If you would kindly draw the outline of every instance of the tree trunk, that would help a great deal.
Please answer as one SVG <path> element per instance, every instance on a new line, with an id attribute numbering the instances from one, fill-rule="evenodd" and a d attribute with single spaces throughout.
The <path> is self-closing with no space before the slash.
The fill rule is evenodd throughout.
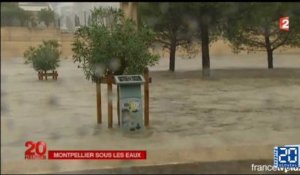
<path id="1" fill-rule="evenodd" d="M 101 83 L 99 79 L 97 79 L 96 82 L 96 93 L 97 109 L 97 123 L 100 124 L 102 123 L 102 114 L 101 99 Z"/>
<path id="2" fill-rule="evenodd" d="M 268 51 L 267 49 L 268 61 L 268 67 L 269 69 L 273 69 L 273 52 L 270 48 Z"/>
<path id="3" fill-rule="evenodd" d="M 273 69 L 273 50 L 271 48 L 270 40 L 268 35 L 266 35 L 265 38 L 266 47 L 267 53 L 268 65 L 268 69 Z"/>
<path id="4" fill-rule="evenodd" d="M 125 19 L 126 18 L 131 19 L 138 24 L 138 6 L 137 2 L 121 2 L 121 8 L 124 12 Z"/>
<path id="5" fill-rule="evenodd" d="M 209 77 L 210 75 L 210 65 L 209 48 L 209 39 L 208 26 L 206 22 L 202 20 L 200 28 L 201 32 L 201 36 L 202 56 L 202 66 L 203 76 L 205 77 Z"/>
<path id="6" fill-rule="evenodd" d="M 175 42 L 177 41 L 172 41 L 170 48 L 170 55 L 169 59 L 170 57 L 169 70 L 173 72 L 175 71 L 175 62 L 176 48 L 176 44 Z"/>

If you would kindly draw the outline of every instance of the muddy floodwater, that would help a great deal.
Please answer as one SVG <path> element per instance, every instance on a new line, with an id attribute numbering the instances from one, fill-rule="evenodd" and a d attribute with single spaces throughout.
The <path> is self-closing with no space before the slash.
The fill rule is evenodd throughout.
<path id="1" fill-rule="evenodd" d="M 20 58 L 10 59 L 1 58 L 1 155 L 2 173 L 42 173 L 85 170 L 90 169 L 102 169 L 114 167 L 126 167 L 142 165 L 154 165 L 170 163 L 209 162 L 217 161 L 265 159 L 273 161 L 273 147 L 277 145 L 294 144 L 300 144 L 300 56 L 295 54 L 275 56 L 274 64 L 275 70 L 266 70 L 266 55 L 250 56 L 213 56 L 211 62 L 212 67 L 211 78 L 205 80 L 201 76 L 201 59 L 183 59 L 177 58 L 175 73 L 168 72 L 168 59 L 162 59 L 158 65 L 150 68 L 150 75 L 153 81 L 150 87 L 150 128 L 139 134 L 123 134 L 117 126 L 116 95 L 116 86 L 113 87 L 113 129 L 107 129 L 107 85 L 102 85 L 102 102 L 103 122 L 100 126 L 96 124 L 96 91 L 95 84 L 86 80 L 83 73 L 72 60 L 62 60 L 58 69 L 58 80 L 39 81 L 36 72 Z M 147 160 L 141 161 L 78 161 L 24 160 L 25 142 L 30 140 L 46 142 L 48 150 L 147 150 Z"/>

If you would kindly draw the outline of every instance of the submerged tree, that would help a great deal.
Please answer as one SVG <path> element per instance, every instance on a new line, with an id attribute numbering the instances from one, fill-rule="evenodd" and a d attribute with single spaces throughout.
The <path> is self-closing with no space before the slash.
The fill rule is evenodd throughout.
<path id="1" fill-rule="evenodd" d="M 175 71 L 175 65 L 176 49 L 180 46 L 185 46 L 182 48 L 187 48 L 190 46 L 193 35 L 194 34 L 192 30 L 188 30 L 189 26 L 184 15 L 186 12 L 186 3 L 139 3 L 138 9 L 140 22 L 144 22 L 150 27 L 157 33 L 156 41 L 162 44 L 164 48 L 169 48 L 169 60 L 170 58 L 169 67 L 169 71 Z"/>
<path id="2" fill-rule="evenodd" d="M 300 46 L 300 41 L 299 37 L 300 31 L 300 17 L 299 13 L 300 9 L 299 3 L 248 3 L 246 4 L 242 3 L 236 6 L 237 11 L 231 14 L 228 21 L 225 33 L 226 38 L 230 41 L 235 52 L 238 52 L 242 50 L 253 51 L 267 51 L 268 68 L 271 69 L 273 68 L 273 51 L 281 47 Z M 279 29 L 279 21 L 280 17 L 284 17 L 288 15 L 290 23 L 289 27 L 289 31 L 283 31 Z"/>
<path id="3" fill-rule="evenodd" d="M 210 44 L 217 40 L 221 35 L 222 31 L 222 27 L 224 23 L 227 16 L 230 5 L 230 3 L 226 3 L 204 2 L 198 2 L 196 3 L 188 3 L 186 10 L 187 18 L 191 19 L 196 22 L 197 26 L 197 38 L 201 41 L 202 61 L 202 66 L 203 76 L 206 77 L 210 75 L 210 61 L 209 48 Z"/>

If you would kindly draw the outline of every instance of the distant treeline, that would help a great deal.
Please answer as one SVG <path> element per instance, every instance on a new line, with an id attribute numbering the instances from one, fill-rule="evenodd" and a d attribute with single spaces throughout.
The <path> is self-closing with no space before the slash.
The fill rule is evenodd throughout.
<path id="1" fill-rule="evenodd" d="M 55 15 L 54 11 L 48 8 L 49 9 L 43 9 L 39 11 L 35 14 L 32 12 L 26 11 L 19 7 L 18 3 L 12 2 L 8 2 L 4 3 L 1 3 L 1 26 L 18 26 L 31 27 L 35 27 L 39 25 L 41 23 L 45 24 L 47 27 L 52 23 L 56 24 L 55 23 Z"/>

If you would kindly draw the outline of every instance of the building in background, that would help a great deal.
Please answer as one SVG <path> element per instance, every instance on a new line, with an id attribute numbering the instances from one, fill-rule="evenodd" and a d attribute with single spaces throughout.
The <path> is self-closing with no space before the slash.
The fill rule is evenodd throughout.
<path id="1" fill-rule="evenodd" d="M 31 12 L 34 14 L 38 14 L 36 13 L 42 9 L 44 9 L 47 8 L 45 9 L 51 8 L 49 9 L 53 10 L 53 8 L 51 4 L 46 2 L 19 2 L 18 4 L 20 8 L 21 8 L 26 11 Z"/>
<path id="2" fill-rule="evenodd" d="M 77 26 L 83 26 L 87 25 L 91 17 L 91 10 L 96 7 L 107 7 L 122 8 L 124 11 L 126 16 L 133 19 L 137 22 L 136 5 L 138 3 L 133 3 L 125 2 L 121 3 L 115 2 L 68 2 L 53 2 L 49 3 L 45 2 L 19 2 L 19 7 L 33 14 L 32 20 L 31 18 L 31 24 L 33 21 L 37 21 L 37 13 L 42 9 L 49 8 L 55 12 L 55 24 L 60 30 L 65 31 L 74 31 Z"/>
<path id="3" fill-rule="evenodd" d="M 118 8 L 120 7 L 120 3 L 116 3 L 98 2 L 84 2 L 68 3 L 64 3 L 54 2 L 56 3 L 51 3 L 52 6 L 54 11 L 58 14 L 60 23 L 60 29 L 64 31 L 74 31 L 75 27 L 76 27 L 75 22 L 75 17 L 76 15 L 79 20 L 79 25 L 84 26 L 84 25 L 88 25 L 88 21 L 90 17 L 91 13 L 90 12 L 93 8 L 102 6 L 103 7 L 111 7 Z"/>
<path id="4" fill-rule="evenodd" d="M 30 21 L 28 25 L 29 27 L 33 27 L 35 26 L 45 28 L 45 24 L 43 23 L 39 23 L 38 18 L 38 12 L 42 10 L 43 9 L 49 9 L 53 10 L 53 8 L 51 4 L 46 2 L 20 2 L 19 1 L 18 6 L 25 11 L 30 13 L 31 14 L 30 19 Z"/>

